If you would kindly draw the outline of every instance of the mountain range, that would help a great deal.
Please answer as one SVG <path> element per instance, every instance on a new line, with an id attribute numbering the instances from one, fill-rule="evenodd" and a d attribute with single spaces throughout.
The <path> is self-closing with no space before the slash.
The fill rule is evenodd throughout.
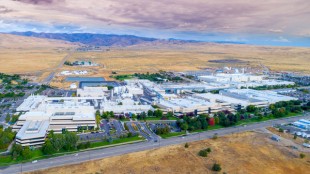
<path id="1" fill-rule="evenodd" d="M 12 32 L 9 34 L 32 37 L 51 39 L 61 40 L 76 43 L 81 43 L 86 45 L 97 46 L 128 46 L 140 44 L 145 43 L 151 43 L 156 42 L 156 43 L 160 42 L 172 44 L 196 43 L 197 43 L 202 41 L 188 40 L 184 40 L 169 38 L 171 39 L 161 39 L 155 38 L 141 37 L 133 35 L 126 35 L 104 34 L 82 33 L 39 33 L 33 32 L 27 31 L 29 32 Z M 215 43 L 219 43 L 240 44 L 244 44 L 242 43 L 219 41 L 215 41 Z"/>

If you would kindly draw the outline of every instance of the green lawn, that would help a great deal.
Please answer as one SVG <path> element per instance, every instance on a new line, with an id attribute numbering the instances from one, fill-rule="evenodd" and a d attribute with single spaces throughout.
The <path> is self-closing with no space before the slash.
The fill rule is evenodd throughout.
<path id="1" fill-rule="evenodd" d="M 0 153 L 3 152 L 7 151 L 7 149 L 0 149 Z"/>
<path id="2" fill-rule="evenodd" d="M 130 142 L 134 141 L 143 140 L 143 138 L 136 136 L 132 137 L 130 137 L 118 139 L 112 141 L 111 143 L 106 141 L 97 142 L 91 143 L 91 146 L 89 147 L 93 148 L 97 147 L 101 147 L 109 145 L 113 145 L 117 144 Z"/>
<path id="3" fill-rule="evenodd" d="M 0 156 L 0 166 L 4 166 L 14 164 L 23 162 L 27 162 L 31 161 L 35 159 L 39 159 L 48 158 L 46 155 L 45 157 L 41 150 L 37 149 L 31 151 L 31 157 L 32 155 L 31 159 L 25 160 L 22 159 L 22 157 L 19 157 L 16 159 L 14 161 L 10 155 L 2 156 Z"/>
<path id="4" fill-rule="evenodd" d="M 276 119 L 279 119 L 275 117 L 264 117 L 261 119 L 257 118 L 253 118 L 239 121 L 236 125 L 240 125 L 245 124 L 253 123 L 265 121 Z M 302 114 L 303 113 L 289 113 L 289 114 L 283 117 L 279 117 L 282 118 L 283 118 L 295 116 Z"/>
<path id="5" fill-rule="evenodd" d="M 112 77 L 116 79 L 116 80 L 123 81 L 127 79 L 131 79 L 134 78 L 134 75 L 129 74 L 126 74 L 122 75 L 116 75 Z"/>
<path id="6" fill-rule="evenodd" d="M 165 134 L 160 135 L 161 137 L 165 139 L 168 138 L 172 137 L 177 136 L 185 135 L 186 134 L 185 131 L 181 131 L 183 132 L 172 132 Z"/>
<path id="7" fill-rule="evenodd" d="M 219 125 L 216 125 L 212 126 L 208 126 L 207 130 L 214 130 L 222 128 L 225 128 L 223 126 Z"/>

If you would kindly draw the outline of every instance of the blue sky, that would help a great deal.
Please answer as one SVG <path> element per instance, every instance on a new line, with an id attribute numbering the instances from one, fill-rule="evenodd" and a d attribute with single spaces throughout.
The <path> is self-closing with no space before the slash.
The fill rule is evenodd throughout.
<path id="1" fill-rule="evenodd" d="M 96 0 L 56 0 L 6 0 L 0 2 L 0 32 L 24 31 L 45 32 L 76 33 L 81 32 L 111 34 L 126 34 L 166 39 L 171 38 L 190 40 L 211 41 L 238 42 L 247 44 L 266 45 L 289 46 L 310 46 L 310 14 L 310 0 L 266 0 L 261 2 L 256 0 L 234 0 L 233 2 L 225 0 L 178 0 L 174 1 L 166 0 L 149 1 L 139 0 L 104 0 L 100 1 Z"/>

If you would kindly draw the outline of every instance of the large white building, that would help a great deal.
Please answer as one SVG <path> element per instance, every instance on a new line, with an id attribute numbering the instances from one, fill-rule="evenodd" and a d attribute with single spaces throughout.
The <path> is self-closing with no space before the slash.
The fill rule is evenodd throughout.
<path id="1" fill-rule="evenodd" d="M 158 106 L 166 110 L 167 111 L 171 111 L 175 113 L 185 113 L 196 112 L 197 114 L 208 113 L 215 113 L 219 111 L 225 110 L 229 110 L 232 111 L 231 106 L 230 104 L 217 102 L 211 101 L 201 97 L 197 96 L 193 95 L 195 96 L 180 97 L 169 100 L 161 99 L 155 104 Z"/>
<path id="2" fill-rule="evenodd" d="M 52 98 L 41 96 L 31 96 L 24 101 L 28 104 L 23 105 L 23 111 L 27 110 L 27 112 L 21 115 L 15 125 L 13 125 L 13 130 L 18 132 L 16 142 L 24 146 L 33 145 L 33 146 L 43 144 L 46 135 L 48 131 L 52 130 L 56 133 L 61 133 L 63 129 L 70 131 L 76 131 L 80 127 L 91 129 L 96 127 L 95 111 L 94 106 L 92 106 L 83 98 L 75 97 L 76 100 L 72 100 L 71 97 L 65 98 L 67 97 Z M 40 99 L 40 103 L 31 99 L 35 98 Z M 31 101 L 34 104 L 29 104 L 29 101 Z M 29 108 L 24 107 L 29 105 Z"/>
<path id="3" fill-rule="evenodd" d="M 269 79 L 264 79 L 266 78 L 265 76 L 248 74 L 236 73 L 238 74 L 232 74 L 218 73 L 218 74 L 203 76 L 198 76 L 197 78 L 202 81 L 212 84 L 224 85 L 225 86 L 236 88 L 246 88 L 250 87 L 267 86 L 286 85 L 293 85 L 296 83 L 292 82 L 279 80 Z"/>
<path id="4" fill-rule="evenodd" d="M 263 80 L 264 76 L 260 76 L 247 74 L 229 74 L 219 73 L 219 74 L 204 76 L 198 76 L 198 79 L 203 81 L 210 82 L 251 82 L 256 81 L 254 82 L 259 82 Z"/>
<path id="5" fill-rule="evenodd" d="M 104 98 L 102 97 L 107 96 L 109 95 L 109 91 L 107 87 L 85 87 L 77 89 L 77 96 L 80 97 L 100 97 Z"/>
<path id="6" fill-rule="evenodd" d="M 264 102 L 268 103 L 266 104 L 268 105 L 273 104 L 277 102 L 282 101 L 298 100 L 298 99 L 293 97 L 277 94 L 277 93 L 273 91 L 261 90 L 243 89 L 228 89 L 224 90 L 221 90 L 220 93 L 221 95 L 230 96 L 228 97 L 238 98 L 242 100 L 252 99 Z"/>

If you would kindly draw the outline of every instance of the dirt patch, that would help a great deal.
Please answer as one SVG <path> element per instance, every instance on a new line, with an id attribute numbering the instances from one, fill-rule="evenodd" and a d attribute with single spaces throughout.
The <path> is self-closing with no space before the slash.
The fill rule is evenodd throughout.
<path id="1" fill-rule="evenodd" d="M 90 173 L 94 174 L 103 173 L 131 173 L 133 174 L 148 173 L 215 173 L 211 171 L 212 165 L 216 162 L 222 165 L 222 172 L 231 173 L 246 173 L 253 174 L 262 173 L 266 174 L 303 173 L 310 170 L 309 158 L 310 154 L 308 152 L 306 158 L 302 159 L 299 158 L 299 152 L 278 144 L 270 139 L 271 135 L 251 132 L 244 133 L 236 134 L 218 138 L 217 140 L 207 140 L 190 143 L 189 148 L 184 148 L 184 144 L 165 147 L 157 149 L 139 152 L 87 162 L 85 163 L 53 168 L 40 171 L 32 172 L 32 174 L 56 174 L 79 173 Z M 205 158 L 197 155 L 200 149 L 212 148 L 212 152 Z"/>
<path id="2" fill-rule="evenodd" d="M 245 63 L 250 63 L 247 61 L 245 61 L 237 59 L 220 59 L 218 60 L 209 60 L 208 62 L 214 63 L 229 64 L 237 64 L 237 63 L 239 64 L 242 63 L 240 64 Z"/>

